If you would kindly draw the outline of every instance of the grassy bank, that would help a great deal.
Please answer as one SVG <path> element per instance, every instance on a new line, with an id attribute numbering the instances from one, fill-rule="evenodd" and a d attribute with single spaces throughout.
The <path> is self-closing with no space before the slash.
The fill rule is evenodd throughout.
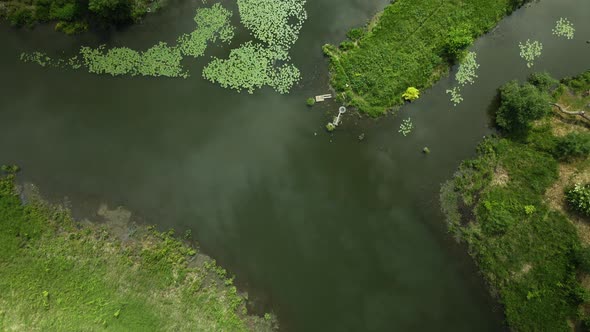
<path id="1" fill-rule="evenodd" d="M 205 256 L 200 255 L 192 248 L 175 239 L 171 232 L 161 233 L 149 228 L 138 226 L 121 239 L 112 229 L 94 224 L 81 225 L 73 220 L 67 210 L 47 204 L 35 196 L 27 195 L 27 204 L 23 204 L 15 188 L 13 171 L 5 167 L 5 174 L 0 179 L 0 330 L 32 331 L 90 331 L 106 329 L 120 331 L 270 331 L 276 323 L 269 314 L 263 318 L 247 315 L 244 296 L 239 295 L 225 271 Z"/>
<path id="2" fill-rule="evenodd" d="M 163 2 L 159 0 L 152 1 L 148 0 L 0 0 L 0 19 L 4 19 L 14 26 L 26 26 L 31 27 L 38 23 L 49 22 L 55 22 L 55 29 L 70 34 L 86 30 L 90 24 L 99 25 L 129 23 L 139 21 L 146 13 L 153 12 L 159 9 Z"/>
<path id="3" fill-rule="evenodd" d="M 324 45 L 324 51 L 330 58 L 331 85 L 347 103 L 372 116 L 382 115 L 389 109 L 403 103 L 402 94 L 409 87 L 416 87 L 422 89 L 429 87 L 448 71 L 449 66 L 473 40 L 495 26 L 500 19 L 522 4 L 525 0 L 396 0 L 364 28 L 350 30 L 348 34 L 349 39 L 338 46 Z"/>
<path id="4" fill-rule="evenodd" d="M 567 202 L 563 194 L 575 183 L 590 183 L 590 122 L 576 115 L 569 115 L 549 106 L 552 101 L 570 109 L 590 103 L 590 97 L 584 95 L 590 87 L 590 71 L 581 76 L 558 83 L 545 75 L 537 75 L 531 80 L 536 85 L 509 83 L 500 90 L 501 105 L 496 114 L 496 122 L 501 130 L 501 136 L 486 139 L 479 145 L 477 158 L 463 162 L 452 180 L 443 185 L 441 192 L 441 202 L 451 233 L 466 244 L 492 291 L 504 306 L 508 326 L 517 331 L 570 331 L 576 323 L 589 327 L 590 307 L 590 248 L 590 218 L 577 212 Z"/>

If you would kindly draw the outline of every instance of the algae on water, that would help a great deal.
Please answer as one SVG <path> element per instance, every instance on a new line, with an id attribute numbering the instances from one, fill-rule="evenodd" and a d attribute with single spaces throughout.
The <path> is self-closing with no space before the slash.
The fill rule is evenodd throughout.
<path id="1" fill-rule="evenodd" d="M 215 58 L 204 68 L 203 76 L 210 81 L 218 83 L 223 87 L 227 87 L 240 91 L 245 90 L 250 93 L 265 86 L 270 86 L 280 93 L 287 93 L 300 78 L 300 72 L 290 61 L 289 50 L 298 38 L 299 31 L 307 18 L 307 14 L 304 8 L 305 0 L 238 0 L 238 5 L 241 21 L 245 26 L 259 42 L 249 41 L 232 50 L 228 59 Z"/>
<path id="2" fill-rule="evenodd" d="M 66 60 L 62 59 L 53 59 L 41 52 L 23 53 L 20 59 L 26 62 L 33 62 L 45 67 L 66 67 L 77 69 L 84 67 L 91 73 L 98 74 L 109 74 L 113 76 L 128 75 L 132 76 L 171 77 L 187 78 L 189 74 L 183 67 L 181 63 L 185 56 L 198 57 L 203 55 L 208 45 L 218 40 L 227 43 L 233 38 L 234 28 L 229 21 L 233 13 L 219 4 L 215 4 L 208 8 L 197 8 L 194 19 L 196 26 L 195 30 L 188 34 L 181 35 L 177 40 L 177 44 L 172 46 L 161 41 L 145 51 L 138 51 L 125 47 L 118 47 L 107 49 L 105 45 L 94 48 L 84 46 L 80 48 L 81 63 L 77 56 Z"/>

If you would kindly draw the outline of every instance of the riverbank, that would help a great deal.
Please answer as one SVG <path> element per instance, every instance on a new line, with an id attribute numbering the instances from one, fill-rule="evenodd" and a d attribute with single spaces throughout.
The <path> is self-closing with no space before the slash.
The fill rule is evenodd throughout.
<path id="1" fill-rule="evenodd" d="M 522 5 L 525 1 L 498 0 L 488 1 L 484 0 L 466 1 L 398 0 L 389 5 L 363 28 L 352 29 L 347 35 L 349 39 L 338 46 L 324 45 L 324 52 L 330 59 L 330 83 L 344 102 L 371 116 L 382 115 L 395 106 L 403 104 L 402 94 L 409 87 L 415 87 L 421 90 L 430 87 L 442 76 L 447 73 L 449 66 L 461 57 L 465 48 L 472 44 L 474 39 L 493 28 L 503 17 Z"/>
<path id="2" fill-rule="evenodd" d="M 103 328 L 126 331 L 172 330 L 177 331 L 274 331 L 277 326 L 276 319 L 270 314 L 260 317 L 249 315 L 246 308 L 247 296 L 239 293 L 226 271 L 209 258 L 176 238 L 173 231 L 162 233 L 150 227 L 132 225 L 125 222 L 112 224 L 80 223 L 72 219 L 67 209 L 47 204 L 32 190 L 16 190 L 14 169 L 4 167 L 0 183 L 0 294 L 0 330 L 95 330 Z M 100 214 L 107 219 L 121 215 L 121 211 L 102 208 Z"/>
<path id="3" fill-rule="evenodd" d="M 102 26 L 114 24 L 125 24 L 139 21 L 148 13 L 157 11 L 164 3 L 160 0 L 153 1 L 147 0 L 114 0 L 110 1 L 98 0 L 83 1 L 79 0 L 42 0 L 37 1 L 19 0 L 0 0 L 0 20 L 7 20 L 12 26 L 23 27 L 32 27 L 36 24 L 50 22 L 55 23 L 55 30 L 71 34 L 87 30 L 91 26 Z"/>
<path id="4" fill-rule="evenodd" d="M 580 116 L 565 113 L 557 107 L 550 107 L 550 101 L 570 110 L 589 110 L 590 71 L 578 77 L 557 82 L 545 75 L 536 75 L 531 81 L 534 85 L 509 83 L 500 90 L 501 105 L 495 115 L 496 124 L 502 129 L 502 136 L 485 139 L 479 146 L 477 158 L 463 162 L 451 180 L 444 184 L 441 190 L 441 206 L 446 215 L 450 232 L 460 241 L 464 241 L 494 295 L 498 297 L 504 307 L 508 325 L 515 330 L 569 331 L 578 324 L 590 329 L 590 267 L 589 263 L 590 241 L 590 217 L 576 211 L 564 196 L 576 184 L 590 183 L 590 123 Z"/>

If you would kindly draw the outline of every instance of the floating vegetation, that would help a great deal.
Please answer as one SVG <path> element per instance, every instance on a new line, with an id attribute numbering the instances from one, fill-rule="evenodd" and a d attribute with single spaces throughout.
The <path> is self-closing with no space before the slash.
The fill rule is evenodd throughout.
<path id="1" fill-rule="evenodd" d="M 20 60 L 26 63 L 35 63 L 42 67 L 61 68 L 66 67 L 70 67 L 74 69 L 78 69 L 82 66 L 77 56 L 66 59 L 58 59 L 56 60 L 50 57 L 45 53 L 36 51 L 31 53 L 21 53 Z"/>
<path id="2" fill-rule="evenodd" d="M 307 18 L 307 14 L 304 8 L 305 0 L 238 0 L 237 2 L 242 24 L 251 31 L 254 37 L 270 46 L 277 46 L 283 49 L 288 49 L 295 43 L 298 38 L 299 32 L 304 22 Z"/>
<path id="3" fill-rule="evenodd" d="M 157 76 L 174 77 L 187 77 L 188 73 L 184 72 L 181 64 L 182 56 L 180 50 L 176 47 L 169 47 L 165 42 L 161 42 L 146 51 L 141 53 L 131 49 L 123 47 L 110 49 L 106 51 L 104 45 L 97 48 L 81 47 L 80 53 L 84 64 L 90 73 L 99 74 L 109 74 L 113 76 L 126 75 L 136 76 L 138 75 L 159 77 Z"/>
<path id="4" fill-rule="evenodd" d="M 398 131 L 400 133 L 404 136 L 407 136 L 413 129 L 414 128 L 411 118 L 406 118 L 408 119 L 403 120 Z"/>
<path id="5" fill-rule="evenodd" d="M 287 93 L 300 78 L 300 72 L 294 65 L 289 63 L 290 59 L 288 52 L 290 48 L 296 41 L 302 25 L 307 18 L 307 14 L 304 8 L 305 0 L 238 0 L 238 4 L 241 21 L 261 43 L 247 42 L 232 50 L 228 59 L 215 58 L 203 69 L 203 76 L 210 81 L 218 83 L 223 87 L 234 89 L 238 91 L 246 90 L 251 93 L 263 86 L 270 86 L 282 94 Z M 279 62 L 283 63 L 280 67 L 275 65 Z"/>
<path id="6" fill-rule="evenodd" d="M 233 38 L 234 28 L 230 23 L 232 12 L 215 3 L 211 8 L 198 8 L 194 19 L 197 25 L 196 29 L 189 34 L 185 34 L 179 37 L 177 46 L 170 46 L 166 43 L 160 42 L 143 52 L 138 51 L 125 47 L 112 48 L 107 50 L 104 44 L 97 48 L 81 47 L 80 51 L 81 63 L 76 56 L 67 60 L 61 59 L 56 60 L 40 52 L 25 53 L 21 54 L 21 61 L 36 63 L 44 67 L 69 67 L 77 70 L 83 66 L 87 68 L 88 72 L 96 74 L 109 74 L 113 76 L 128 75 L 135 76 L 139 75 L 157 77 L 162 76 L 188 78 L 188 73 L 183 68 L 181 64 L 184 56 L 198 57 L 203 55 L 208 43 L 220 40 L 227 43 Z"/>
<path id="7" fill-rule="evenodd" d="M 465 57 L 462 61 L 455 76 L 458 83 L 463 86 L 467 84 L 467 83 L 472 84 L 475 82 L 475 78 L 477 78 L 476 70 L 481 66 L 476 62 L 476 52 L 468 52 Z"/>
<path id="8" fill-rule="evenodd" d="M 218 38 L 223 42 L 228 43 L 234 37 L 234 28 L 230 23 L 232 12 L 224 8 L 218 3 L 209 8 L 198 9 L 194 18 L 197 28 L 189 34 L 182 34 L 177 40 L 180 49 L 183 55 L 187 56 L 198 57 L 203 55 L 209 43 L 216 42 Z"/>
<path id="9" fill-rule="evenodd" d="M 446 90 L 446 94 L 451 94 L 451 102 L 456 106 L 462 102 L 463 98 L 460 92 L 460 86 L 464 86 L 467 84 L 473 84 L 478 76 L 475 71 L 480 67 L 476 60 L 477 54 L 474 52 L 468 52 L 463 59 L 460 65 L 456 74 L 455 73 L 455 78 L 459 85 L 450 89 Z"/>
<path id="10" fill-rule="evenodd" d="M 560 18 L 556 23 L 556 25 L 554 29 L 552 29 L 553 34 L 558 36 L 561 37 L 565 37 L 568 39 L 573 39 L 574 37 L 575 29 L 572 23 L 566 18 Z"/>
<path id="11" fill-rule="evenodd" d="M 463 101 L 463 98 L 460 92 L 460 87 L 454 87 L 451 89 L 447 89 L 446 92 L 447 94 L 451 94 L 451 103 L 452 101 L 455 107 Z"/>
<path id="12" fill-rule="evenodd" d="M 526 40 L 525 44 L 519 43 L 520 52 L 520 56 L 527 62 L 527 67 L 530 68 L 534 65 L 534 62 L 541 54 L 543 46 L 540 42 L 536 41 L 531 42 L 530 40 Z"/>
<path id="13" fill-rule="evenodd" d="M 260 88 L 264 85 L 270 85 L 272 81 L 270 74 L 273 69 L 272 66 L 273 55 L 271 50 L 259 44 L 253 44 L 250 40 L 238 48 L 231 50 L 229 59 L 221 59 L 215 58 L 203 69 L 203 77 L 212 82 L 219 83 L 222 87 L 234 89 L 240 91 L 244 89 L 251 93 L 256 89 Z"/>

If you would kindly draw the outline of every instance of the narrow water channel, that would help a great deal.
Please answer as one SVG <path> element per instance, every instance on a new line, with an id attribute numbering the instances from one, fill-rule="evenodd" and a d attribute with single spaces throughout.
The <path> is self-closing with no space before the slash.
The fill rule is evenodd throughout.
<path id="1" fill-rule="evenodd" d="M 519 57 L 518 43 L 530 38 L 544 43 L 543 53 L 533 70 L 546 70 L 558 77 L 575 74 L 590 67 L 590 3 L 586 0 L 542 0 L 505 19 L 496 30 L 474 43 L 481 67 L 476 83 L 463 89 L 464 102 L 454 108 L 444 91 L 453 85 L 452 75 L 440 82 L 415 103 L 402 109 L 399 116 L 373 120 L 346 113 L 342 126 L 330 135 L 322 128 L 339 105 L 330 102 L 306 108 L 305 98 L 328 92 L 327 64 L 321 53 L 321 44 L 339 42 L 349 28 L 361 25 L 387 4 L 387 0 L 317 0 L 307 2 L 309 18 L 293 51 L 293 59 L 303 73 L 302 83 L 289 95 L 280 95 L 268 89 L 249 95 L 224 90 L 201 79 L 200 70 L 210 55 L 226 55 L 230 48 L 212 47 L 205 58 L 190 64 L 193 76 L 186 80 L 105 77 L 72 71 L 52 70 L 18 62 L 22 51 L 44 50 L 51 54 L 73 54 L 80 45 L 110 44 L 144 49 L 159 40 L 172 42 L 178 34 L 192 30 L 194 9 L 203 4 L 201 0 L 171 1 L 167 8 L 139 25 L 116 32 L 67 37 L 51 31 L 51 27 L 37 27 L 33 32 L 0 26 L 0 163 L 16 163 L 22 167 L 22 180 L 36 183 L 46 197 L 59 202 L 68 197 L 77 216 L 93 215 L 101 203 L 129 208 L 140 221 L 166 228 L 190 229 L 203 250 L 237 275 L 237 283 L 249 291 L 261 311 L 275 309 L 284 328 L 290 331 L 495 331 L 503 329 L 501 310 L 488 294 L 464 248 L 454 242 L 446 232 L 438 206 L 439 183 L 449 178 L 462 159 L 473 156 L 476 143 L 489 132 L 487 112 L 498 86 L 511 79 L 524 79 L 531 71 Z M 567 16 L 576 28 L 575 40 L 559 39 L 550 33 L 558 18 Z M 411 116 L 416 129 L 405 138 L 397 132 L 401 120 Z M 248 38 L 242 31 L 233 45 Z M 237 11 L 234 2 L 222 1 L 224 5 Z M 429 155 L 420 154 L 425 145 L 433 152 Z M 363 142 L 356 138 L 365 133 Z"/>

